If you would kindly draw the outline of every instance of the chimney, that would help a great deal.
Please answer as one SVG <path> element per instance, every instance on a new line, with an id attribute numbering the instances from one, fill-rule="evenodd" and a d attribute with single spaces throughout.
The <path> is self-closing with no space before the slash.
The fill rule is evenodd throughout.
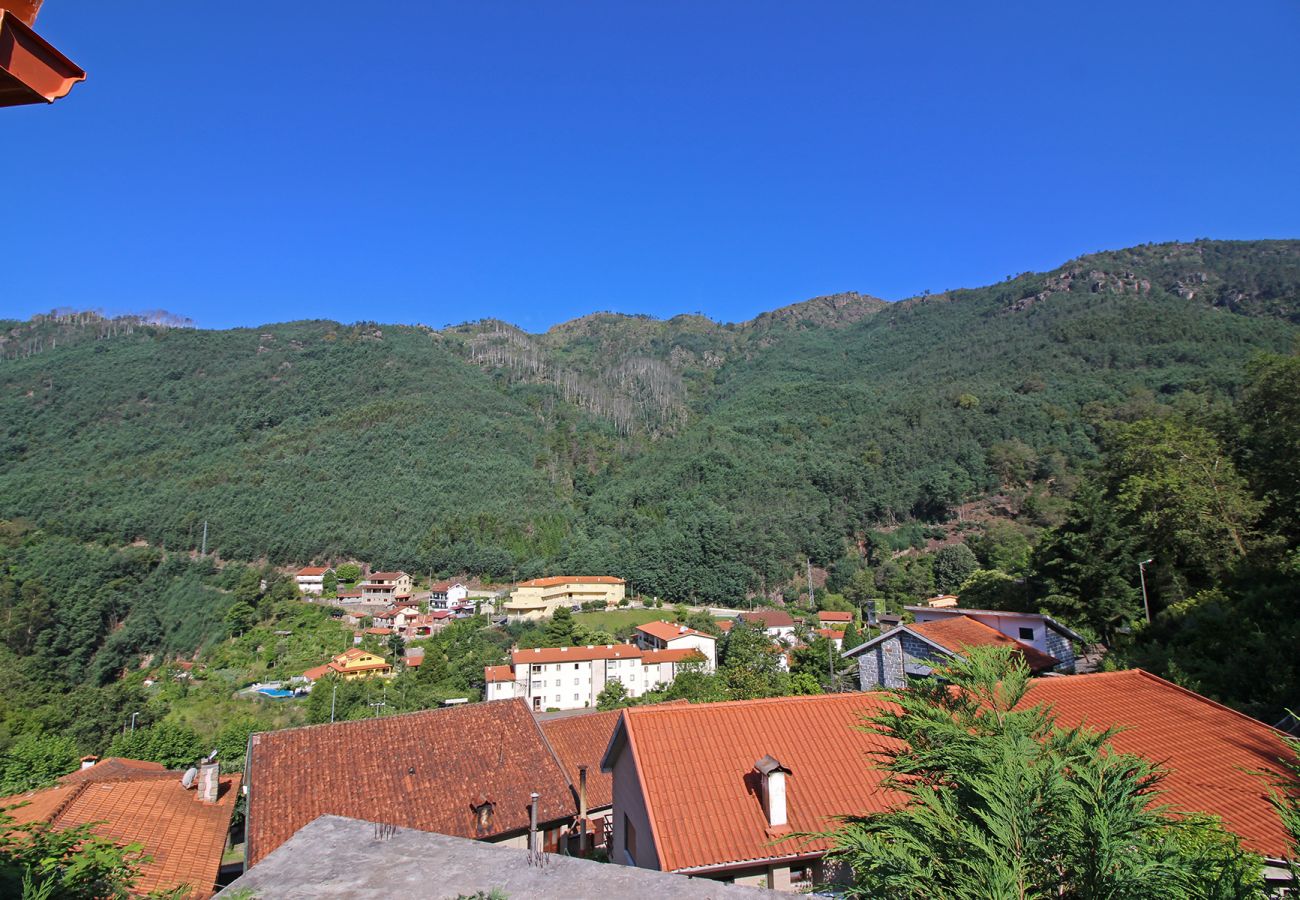
<path id="1" fill-rule="evenodd" d="M 583 855 L 587 852 L 588 828 L 588 807 L 587 786 L 588 766 L 584 764 L 579 766 L 579 829 L 580 827 L 579 850 Z"/>
<path id="2" fill-rule="evenodd" d="M 197 797 L 203 803 L 214 804 L 218 801 L 219 793 L 219 765 L 215 762 L 201 764 L 199 768 L 197 787 Z"/>
<path id="3" fill-rule="evenodd" d="M 786 796 L 786 776 L 792 774 L 790 770 L 782 765 L 770 755 L 766 755 L 755 764 L 755 769 L 760 773 L 763 805 L 767 819 L 769 831 L 789 831 Z"/>
<path id="4" fill-rule="evenodd" d="M 80 768 L 83 770 L 93 767 L 97 763 L 99 758 L 96 756 L 86 756 L 81 758 L 80 763 Z"/>
<path id="5" fill-rule="evenodd" d="M 530 823 L 528 837 L 528 850 L 537 850 L 537 842 L 538 807 L 539 793 L 533 791 L 530 795 Z"/>

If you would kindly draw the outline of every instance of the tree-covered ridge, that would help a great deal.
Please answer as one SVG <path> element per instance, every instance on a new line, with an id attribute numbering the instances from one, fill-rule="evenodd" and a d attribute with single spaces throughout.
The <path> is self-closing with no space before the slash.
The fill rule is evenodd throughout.
<path id="1" fill-rule="evenodd" d="M 833 567 L 881 525 L 944 519 L 958 504 L 1016 484 L 1040 508 L 1051 507 L 1076 468 L 1095 457 L 1099 423 L 1153 408 L 1211 404 L 1236 392 L 1253 353 L 1288 350 L 1297 332 L 1287 313 L 1300 289 L 1296 242 L 1201 242 L 1152 246 L 1083 258 L 1055 271 L 885 306 L 866 298 L 808 301 L 794 313 L 725 326 L 694 315 L 666 320 L 597 314 L 534 336 L 497 322 L 437 331 L 418 327 L 302 322 L 217 332 L 140 325 L 127 333 L 76 341 L 0 363 L 0 517 L 21 517 L 73 537 L 191 550 L 209 521 L 209 547 L 225 557 L 295 563 L 349 556 L 413 571 L 524 577 L 567 568 L 616 572 L 664 598 L 734 599 L 787 581 L 803 558 Z M 523 364 L 474 343 L 491 332 L 523 347 Z M 819 320 L 839 303 L 845 315 Z"/>

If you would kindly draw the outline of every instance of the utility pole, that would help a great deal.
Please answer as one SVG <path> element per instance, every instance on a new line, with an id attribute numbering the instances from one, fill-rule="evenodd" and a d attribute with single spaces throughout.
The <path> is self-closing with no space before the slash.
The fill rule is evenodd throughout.
<path id="1" fill-rule="evenodd" d="M 337 690 L 338 683 L 336 678 L 333 684 L 331 703 L 331 713 L 330 722 L 334 724 L 335 718 Z"/>
<path id="2" fill-rule="evenodd" d="M 807 560 L 807 576 L 809 596 L 809 608 L 816 610 L 815 601 L 811 562 L 810 556 Z"/>
<path id="3" fill-rule="evenodd" d="M 1146 621 L 1149 625 L 1152 620 L 1149 605 L 1147 589 L 1145 578 L 1145 566 L 1150 564 L 1154 561 L 1150 558 L 1139 563 L 1139 568 Z"/>
<path id="4" fill-rule="evenodd" d="M 208 534 L 208 523 L 205 518 L 203 525 L 203 530 L 201 548 L 201 556 L 206 556 L 206 545 Z"/>

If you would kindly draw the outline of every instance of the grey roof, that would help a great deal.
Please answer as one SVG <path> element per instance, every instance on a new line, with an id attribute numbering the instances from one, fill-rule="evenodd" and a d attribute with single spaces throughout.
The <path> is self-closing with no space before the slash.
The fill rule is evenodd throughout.
<path id="1" fill-rule="evenodd" d="M 497 889 L 512 900 L 578 900 L 617 897 L 655 896 L 656 900 L 697 900 L 778 896 L 775 892 L 667 873 L 552 854 L 534 854 L 525 849 L 388 826 L 337 816 L 319 816 L 216 896 L 230 900 L 309 900 L 335 898 L 390 900 L 394 897 L 453 898 Z"/>

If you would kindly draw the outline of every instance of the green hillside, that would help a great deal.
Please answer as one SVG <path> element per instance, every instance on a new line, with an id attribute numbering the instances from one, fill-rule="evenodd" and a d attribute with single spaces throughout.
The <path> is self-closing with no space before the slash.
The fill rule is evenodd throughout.
<path id="1" fill-rule="evenodd" d="M 955 504 L 996 491 L 1004 480 L 1007 445 L 1032 461 L 1022 479 L 1043 486 L 1095 456 L 1096 423 L 1162 404 L 1205 404 L 1233 395 L 1253 354 L 1291 348 L 1300 322 L 1300 241 L 1155 245 L 1081 258 L 1054 271 L 890 305 L 856 293 L 808 301 L 732 326 L 688 315 L 665 321 L 598 313 L 532 336 L 503 323 L 482 322 L 438 332 L 416 327 L 310 321 L 216 332 L 73 316 L 0 324 L 0 518 L 28 520 L 68 537 L 117 543 L 141 540 L 169 549 L 196 549 L 206 519 L 210 548 L 226 558 L 295 563 L 350 556 L 420 572 L 473 572 L 510 578 L 572 567 L 619 572 L 649 593 L 730 600 L 790 578 L 805 557 L 830 567 L 872 529 L 901 522 L 943 520 Z"/>

